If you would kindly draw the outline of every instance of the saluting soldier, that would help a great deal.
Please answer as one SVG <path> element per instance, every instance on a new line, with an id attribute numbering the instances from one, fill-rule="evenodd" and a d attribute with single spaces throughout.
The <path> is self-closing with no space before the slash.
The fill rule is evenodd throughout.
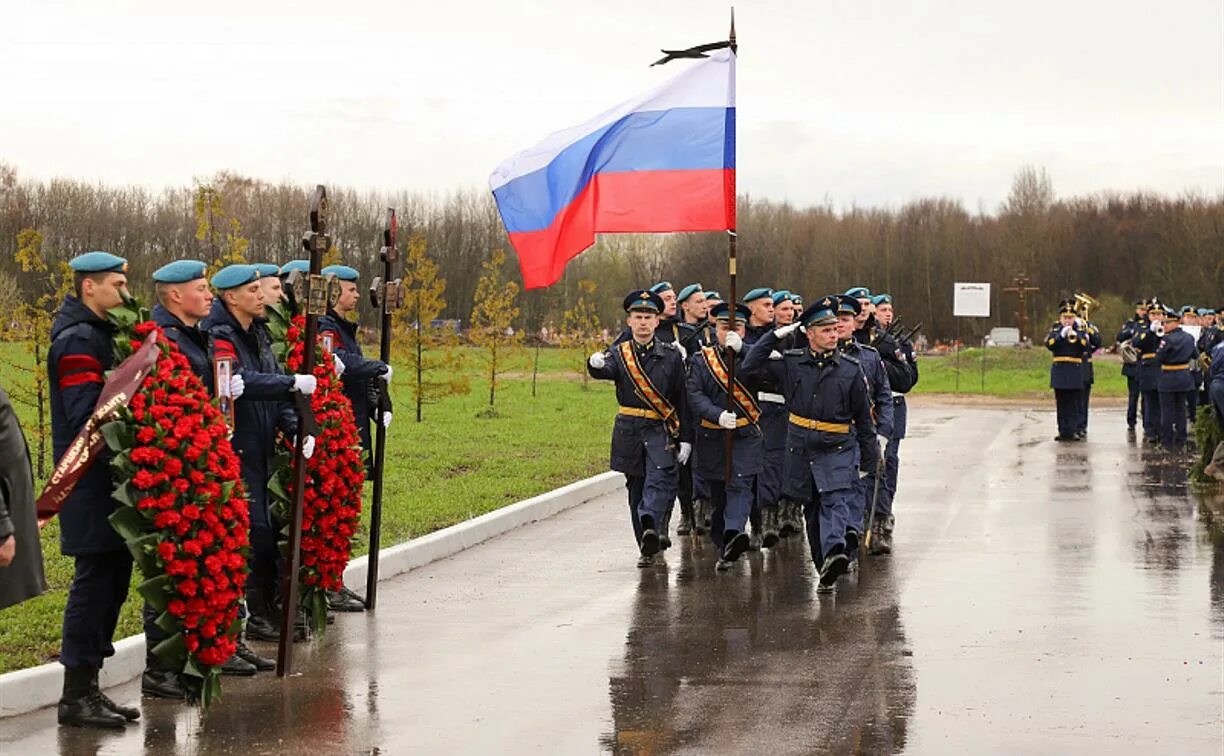
<path id="1" fill-rule="evenodd" d="M 737 375 L 732 387 L 727 361 L 728 352 L 739 353 L 743 348 L 743 335 L 750 312 L 747 306 L 721 303 L 711 312 L 716 324 L 717 345 L 703 347 L 690 357 L 687 398 L 698 426 L 694 428 L 695 442 L 692 462 L 697 472 L 710 488 L 712 504 L 711 537 L 720 554 L 716 570 L 727 570 L 749 546 L 750 537 L 746 531 L 753 502 L 754 481 L 762 468 L 762 432 L 757 423 L 761 416 L 761 409 L 756 400 L 751 381 Z M 726 474 L 726 435 L 729 431 L 733 433 L 732 469 L 730 479 Z M 734 410 L 727 410 L 728 393 L 732 396 Z"/>
<path id="2" fill-rule="evenodd" d="M 681 289 L 676 298 L 680 313 L 679 333 L 681 345 L 686 355 L 692 355 L 703 347 L 715 343 L 712 325 L 708 317 L 709 309 L 701 283 L 693 283 Z M 692 458 L 685 464 L 680 466 L 678 493 L 682 515 L 676 535 L 688 535 L 695 530 L 699 534 L 705 533 L 706 507 L 698 507 L 696 503 L 708 499 L 708 488 L 694 475 Z M 702 508 L 702 517 L 697 519 L 695 511 Z"/>
<path id="3" fill-rule="evenodd" d="M 882 359 L 891 392 L 892 410 L 892 433 L 887 439 L 884 451 L 883 474 L 879 487 L 876 513 L 869 552 L 873 554 L 889 554 L 892 549 L 892 537 L 895 527 L 893 508 L 899 472 L 899 446 L 907 431 L 907 406 L 905 396 L 918 381 L 918 369 L 911 342 L 903 338 L 891 336 L 888 331 L 894 320 L 894 305 L 891 295 L 881 294 L 872 298 L 877 329 L 873 344 Z M 874 490 L 874 471 L 866 480 Z"/>
<path id="4" fill-rule="evenodd" d="M 1179 451 L 1184 448 L 1187 438 L 1187 410 L 1191 400 L 1186 394 L 1193 394 L 1196 388 L 1190 367 L 1196 363 L 1198 355 L 1194 338 L 1182 329 L 1178 314 L 1166 309 L 1164 313 L 1164 332 L 1156 356 L 1161 372 L 1158 382 L 1161 411 L 1161 442 L 1166 451 Z"/>
<path id="5" fill-rule="evenodd" d="M 1059 322 L 1053 326 L 1047 336 L 1046 346 L 1053 354 L 1050 377 L 1050 386 L 1055 391 L 1058 433 L 1054 440 L 1062 442 L 1082 440 L 1078 433 L 1085 381 L 1083 365 L 1084 346 L 1088 340 L 1088 334 L 1077 326 L 1078 317 L 1072 300 L 1064 299 L 1059 304 Z"/>
<path id="6" fill-rule="evenodd" d="M 247 583 L 247 636 L 258 640 L 278 641 L 280 637 L 275 609 L 278 592 L 278 524 L 270 511 L 267 484 L 271 475 L 278 431 L 291 439 L 298 433 L 297 418 L 290 400 L 294 391 L 309 396 L 318 384 L 313 374 L 285 375 L 271 350 L 270 337 L 258 321 L 264 317 L 265 305 L 258 272 L 250 265 L 230 265 L 217 272 L 210 281 L 219 294 L 201 325 L 212 341 L 215 359 L 231 360 L 233 372 L 242 378 L 242 395 L 234 404 L 234 428 L 231 442 L 240 459 L 242 477 L 248 493 L 252 547 L 251 570 Z M 308 459 L 314 452 L 314 437 L 304 438 L 303 455 Z"/>
<path id="7" fill-rule="evenodd" d="M 1123 354 L 1122 375 L 1126 378 L 1128 391 L 1127 420 L 1128 429 L 1134 431 L 1139 417 L 1138 410 L 1141 393 L 1139 380 L 1140 366 L 1137 349 L 1137 338 L 1147 327 L 1147 300 L 1140 299 L 1135 302 L 1135 314 L 1121 325 L 1115 340 L 1121 352 L 1124 348 L 1135 353 L 1135 361 L 1127 361 L 1127 356 Z"/>
<path id="8" fill-rule="evenodd" d="M 1160 443 L 1161 424 L 1161 408 L 1158 389 L 1160 366 L 1156 358 L 1160 340 L 1163 335 L 1163 307 L 1155 297 L 1148 302 L 1147 318 L 1143 327 L 1132 342 L 1139 355 L 1139 376 L 1138 380 L 1142 403 L 1142 412 L 1141 416 L 1145 443 L 1154 444 Z"/>
<path id="9" fill-rule="evenodd" d="M 64 668 L 63 690 L 56 717 L 61 725 L 118 729 L 139 717 L 139 710 L 118 705 L 101 691 L 97 680 L 105 659 L 114 654 L 113 635 L 129 587 L 133 560 L 122 539 L 107 520 L 115 508 L 109 451 L 103 451 L 71 491 L 59 513 L 61 552 L 75 560 L 63 621 L 60 663 Z M 74 258 L 68 263 L 73 272 L 73 293 L 66 295 L 51 326 L 51 341 L 47 360 L 54 462 L 59 462 L 92 413 L 103 388 L 105 372 L 113 366 L 113 327 L 106 318 L 107 309 L 121 305 L 126 289 L 126 261 L 120 257 L 96 250 Z"/>
<path id="10" fill-rule="evenodd" d="M 604 351 L 592 354 L 588 361 L 588 372 L 593 378 L 614 381 L 619 407 L 612 434 L 610 467 L 626 476 L 630 517 L 640 554 L 638 567 L 649 567 L 660 550 L 667 515 L 676 497 L 678 466 L 687 462 L 692 451 L 691 436 L 685 416 L 685 366 L 677 344 L 658 339 L 657 326 L 665 305 L 660 295 L 648 290 L 630 292 L 623 302 L 631 338 Z"/>
<path id="11" fill-rule="evenodd" d="M 838 297 L 826 296 L 811 305 L 801 314 L 799 322 L 764 334 L 748 351 L 742 366 L 745 377 L 769 374 L 784 390 L 789 413 L 784 482 L 784 495 L 803 503 L 809 547 L 819 574 L 818 592 L 832 592 L 838 579 L 849 567 L 847 535 L 855 525 L 852 509 L 861 473 L 876 468 L 879 455 L 867 386 L 861 366 L 854 357 L 838 352 Z M 779 343 L 797 330 L 801 323 L 806 330 L 806 346 L 782 352 L 780 360 L 770 358 Z"/>

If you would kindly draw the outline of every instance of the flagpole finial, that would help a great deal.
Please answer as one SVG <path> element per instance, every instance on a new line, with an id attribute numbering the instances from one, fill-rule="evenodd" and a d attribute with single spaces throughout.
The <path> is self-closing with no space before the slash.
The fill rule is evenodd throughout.
<path id="1" fill-rule="evenodd" d="M 734 7 L 733 5 L 731 8 L 731 18 L 729 35 L 728 39 L 732 53 L 737 53 L 737 43 L 735 26 Z"/>

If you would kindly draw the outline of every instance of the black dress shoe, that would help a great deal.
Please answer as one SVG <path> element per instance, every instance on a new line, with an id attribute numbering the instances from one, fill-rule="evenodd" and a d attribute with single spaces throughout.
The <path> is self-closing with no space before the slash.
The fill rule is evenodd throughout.
<path id="1" fill-rule="evenodd" d="M 248 638 L 261 641 L 279 642 L 280 638 L 279 628 L 266 618 L 258 615 L 252 615 L 247 619 L 246 634 Z"/>
<path id="2" fill-rule="evenodd" d="M 646 529 L 643 533 L 640 551 L 643 556 L 648 556 L 652 557 L 660 551 L 660 539 L 658 533 L 652 529 Z"/>
<path id="3" fill-rule="evenodd" d="M 97 682 L 95 679 L 94 684 L 94 689 L 100 697 L 104 706 L 111 711 L 121 716 L 127 721 L 137 721 L 140 717 L 140 710 L 134 707 L 122 706 L 111 699 L 97 687 Z"/>
<path id="4" fill-rule="evenodd" d="M 268 671 L 275 670 L 277 665 L 276 661 L 270 658 L 261 656 L 249 647 L 240 639 L 237 644 L 236 655 L 251 665 L 258 671 Z"/>
<path id="5" fill-rule="evenodd" d="M 60 725 L 68 726 L 113 729 L 122 729 L 128 721 L 125 717 L 107 708 L 99 691 L 87 690 L 83 695 L 69 700 L 61 699 L 57 711 L 57 720 Z"/>
<path id="6" fill-rule="evenodd" d="M 850 561 L 840 546 L 835 546 L 825 559 L 819 571 L 819 586 L 830 587 L 835 585 L 839 577 L 847 572 Z"/>
<path id="7" fill-rule="evenodd" d="M 343 589 L 339 591 L 327 591 L 326 593 L 328 608 L 333 611 L 342 612 L 361 612 L 365 611 L 366 607 L 363 601 L 350 591 Z"/>
<path id="8" fill-rule="evenodd" d="M 750 538 L 748 534 L 741 532 L 727 531 L 726 546 L 723 553 L 722 560 L 728 562 L 734 562 L 750 547 Z"/>
<path id="9" fill-rule="evenodd" d="M 242 658 L 235 653 L 225 662 L 221 666 L 220 670 L 221 674 L 231 676 L 242 676 L 247 677 L 256 675 L 257 668 L 252 664 Z"/>
<path id="10" fill-rule="evenodd" d="M 170 670 L 146 669 L 141 680 L 141 689 L 142 695 L 158 698 L 181 700 L 186 699 L 189 695 L 187 689 L 183 686 L 180 674 Z"/>
<path id="11" fill-rule="evenodd" d="M 641 555 L 637 561 L 637 568 L 645 568 L 653 566 L 655 564 L 655 560 L 654 556 L 648 555 Z"/>

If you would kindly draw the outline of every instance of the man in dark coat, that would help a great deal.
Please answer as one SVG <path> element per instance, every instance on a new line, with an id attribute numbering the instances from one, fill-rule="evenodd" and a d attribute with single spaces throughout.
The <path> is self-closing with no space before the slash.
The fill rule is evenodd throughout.
<path id="1" fill-rule="evenodd" d="M 1187 414 L 1191 396 L 1197 389 L 1191 369 L 1197 362 L 1198 354 L 1194 337 L 1180 328 L 1179 314 L 1167 309 L 1164 312 L 1164 332 L 1156 357 L 1161 369 L 1158 385 L 1161 407 L 1161 444 L 1168 451 L 1181 451 L 1187 442 Z"/>
<path id="2" fill-rule="evenodd" d="M 8 396 L 0 387 L 0 610 L 47 591 L 34 502 L 35 498 L 28 446 Z"/>
<path id="3" fill-rule="evenodd" d="M 1128 429 L 1134 430 L 1138 420 L 1138 411 L 1140 396 L 1140 361 L 1127 362 L 1125 356 L 1121 371 L 1127 382 L 1128 392 L 1127 421 Z M 1146 300 L 1140 299 L 1135 302 L 1135 315 L 1123 323 L 1116 336 L 1116 341 L 1119 345 L 1128 344 L 1129 348 L 1137 350 L 1136 340 L 1147 327 L 1147 312 L 1148 306 Z"/>
<path id="4" fill-rule="evenodd" d="M 1141 416 L 1145 443 L 1159 444 L 1160 438 L 1161 413 L 1158 389 L 1158 382 L 1161 371 L 1156 355 L 1163 332 L 1163 308 L 1154 297 L 1148 304 L 1147 317 L 1143 327 L 1134 338 L 1132 343 L 1139 356 L 1138 384 L 1142 401 Z"/>
<path id="5" fill-rule="evenodd" d="M 1077 317 L 1073 300 L 1064 300 L 1060 303 L 1059 322 L 1053 325 L 1046 339 L 1046 346 L 1052 353 L 1052 362 L 1050 374 L 1050 387 L 1055 391 L 1058 433 L 1054 440 L 1063 442 L 1083 440 L 1078 434 L 1083 389 L 1085 384 L 1083 362 L 1084 346 L 1088 341 L 1088 334 L 1076 326 Z"/>

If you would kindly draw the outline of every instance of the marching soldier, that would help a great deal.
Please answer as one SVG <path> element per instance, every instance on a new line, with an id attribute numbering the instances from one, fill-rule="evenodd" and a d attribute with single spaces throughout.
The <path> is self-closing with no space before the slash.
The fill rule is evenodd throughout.
<path id="1" fill-rule="evenodd" d="M 1125 351 L 1136 354 L 1135 361 L 1128 361 L 1125 352 L 1123 356 L 1122 375 L 1126 377 L 1128 391 L 1127 422 L 1128 428 L 1131 432 L 1135 430 L 1139 415 L 1140 383 L 1139 379 L 1140 363 L 1137 357 L 1137 338 L 1147 327 L 1147 300 L 1140 299 L 1135 302 L 1135 315 L 1123 323 L 1116 336 L 1116 340 L 1120 352 Z"/>
<path id="2" fill-rule="evenodd" d="M 769 408 L 768 417 L 762 423 L 763 430 L 767 431 L 765 465 L 770 468 L 769 473 L 770 484 L 766 490 L 777 498 L 776 508 L 767 506 L 762 509 L 763 519 L 763 546 L 771 546 L 780 538 L 795 535 L 803 531 L 803 518 L 801 505 L 781 495 L 781 481 L 787 429 L 785 404 L 767 401 L 774 397 L 773 392 L 767 392 L 764 406 Z M 774 329 L 793 324 L 801 311 L 801 298 L 785 289 L 774 293 Z M 791 334 L 781 346 L 785 348 L 795 347 L 800 333 Z M 781 398 L 782 394 L 776 393 L 777 398 Z"/>
<path id="3" fill-rule="evenodd" d="M 819 574 L 818 592 L 832 592 L 839 577 L 849 569 L 847 536 L 856 523 L 851 512 L 860 474 L 877 466 L 879 451 L 875 438 L 869 396 L 861 365 L 854 357 L 839 352 L 838 297 L 828 295 L 806 308 L 798 322 L 764 334 L 749 350 L 741 367 L 746 378 L 769 374 L 777 385 L 784 387 L 789 414 L 784 483 L 784 495 L 803 503 L 811 556 Z M 780 342 L 794 333 L 801 323 L 806 330 L 806 345 L 772 356 Z"/>
<path id="4" fill-rule="evenodd" d="M 1049 384 L 1055 393 L 1058 430 L 1055 440 L 1061 442 L 1083 440 L 1078 434 L 1085 382 L 1083 364 L 1084 349 L 1089 335 L 1077 327 L 1077 317 L 1073 301 L 1068 299 L 1060 302 L 1059 322 L 1054 325 L 1047 336 L 1046 345 L 1053 355 Z"/>
<path id="5" fill-rule="evenodd" d="M 235 403 L 235 425 L 231 442 L 241 461 L 241 472 L 249 497 L 252 558 L 247 584 L 248 636 L 259 640 L 278 641 L 280 637 L 274 606 L 278 592 L 278 524 L 271 514 L 266 485 L 271 475 L 277 431 L 289 438 L 297 436 L 297 419 L 290 401 L 293 391 L 308 395 L 315 390 L 317 382 L 312 374 L 284 375 L 272 351 L 268 333 L 258 322 L 266 311 L 258 272 L 250 265 L 230 265 L 213 275 L 211 282 L 219 294 L 201 325 L 212 340 L 215 358 L 230 360 L 235 374 L 242 378 L 242 395 Z M 303 454 L 307 459 L 313 454 L 315 438 L 308 436 L 303 443 Z"/>
<path id="6" fill-rule="evenodd" d="M 1138 383 L 1142 401 L 1142 412 L 1141 416 L 1145 443 L 1154 444 L 1160 443 L 1161 423 L 1161 408 L 1158 389 L 1160 366 L 1156 358 L 1163 332 L 1163 306 L 1153 297 L 1148 303 L 1146 322 L 1132 342 L 1139 357 Z"/>
<path id="7" fill-rule="evenodd" d="M 105 658 L 114 655 L 113 636 L 129 587 L 133 558 L 107 519 L 115 507 L 108 451 L 101 453 L 66 499 L 60 514 L 61 553 L 74 559 L 75 567 L 65 609 L 60 663 L 64 668 L 63 692 L 57 708 L 58 724 L 83 727 L 118 728 L 139 717 L 139 710 L 116 704 L 100 690 L 97 680 Z M 68 262 L 73 272 L 74 293 L 66 295 L 52 325 L 47 365 L 49 381 L 54 460 L 57 464 L 93 412 L 103 387 L 105 372 L 113 366 L 113 326 L 106 320 L 106 310 L 121 304 L 126 290 L 126 260 L 98 250 L 81 255 Z"/>
<path id="8" fill-rule="evenodd" d="M 1101 347 L 1102 341 L 1099 328 L 1088 320 L 1085 313 L 1085 317 L 1077 318 L 1076 327 L 1083 330 L 1086 336 L 1083 346 L 1082 368 L 1084 383 L 1081 399 L 1076 435 L 1081 440 L 1086 440 L 1091 389 L 1094 383 L 1094 370 L 1092 358 L 1095 351 Z"/>
<path id="9" fill-rule="evenodd" d="M 752 528 L 749 547 L 753 550 L 773 547 L 780 538 L 778 508 L 781 497 L 782 466 L 780 454 L 785 441 L 785 400 L 781 389 L 767 373 L 756 378 L 757 396 L 762 408 L 760 424 L 764 437 L 764 467 L 756 478 L 756 490 L 750 517 Z M 743 341 L 748 347 L 774 329 L 774 290 L 760 286 L 749 291 L 741 301 L 749 308 L 750 314 Z M 793 337 L 788 335 L 780 346 L 784 349 L 793 345 Z"/>
<path id="10" fill-rule="evenodd" d="M 677 316 L 677 295 L 670 282 L 666 281 L 661 281 L 650 287 L 650 291 L 658 295 L 663 302 L 664 307 L 659 318 L 658 329 L 658 336 L 663 342 L 677 343 L 681 342 L 680 325 L 680 320 Z"/>
<path id="11" fill-rule="evenodd" d="M 665 306 L 662 298 L 651 290 L 631 292 L 623 302 L 631 338 L 590 356 L 588 371 L 592 378 L 615 381 L 619 410 L 613 427 L 610 469 L 626 474 L 629 511 L 636 541 L 640 551 L 639 567 L 649 567 L 660 550 L 665 520 L 677 494 L 677 467 L 687 462 L 692 451 L 685 411 L 685 367 L 677 344 L 660 340 L 656 328 Z"/>
<path id="12" fill-rule="evenodd" d="M 680 343 L 686 355 L 691 355 L 716 342 L 708 316 L 710 309 L 700 283 L 693 283 L 683 288 L 675 298 L 682 317 L 679 326 Z M 679 483 L 679 498 L 682 515 L 681 521 L 677 529 L 677 535 L 688 535 L 695 530 L 700 535 L 706 532 L 706 521 L 709 516 L 707 500 L 708 496 L 707 487 L 694 475 L 692 458 L 685 464 L 680 466 Z M 694 509 L 699 509 L 702 517 L 697 517 Z"/>
<path id="13" fill-rule="evenodd" d="M 1166 310 L 1164 314 L 1164 333 L 1155 356 L 1161 371 L 1158 383 L 1161 412 L 1161 442 L 1166 451 L 1179 451 L 1184 448 L 1187 438 L 1187 411 L 1191 400 L 1186 395 L 1196 389 L 1190 366 L 1196 363 L 1198 356 L 1194 338 L 1180 327 L 1180 320 L 1176 313 Z"/>
<path id="14" fill-rule="evenodd" d="M 899 469 L 899 445 L 907 430 L 907 406 L 905 396 L 918 381 L 918 369 L 912 346 L 906 338 L 889 336 L 888 330 L 894 321 L 894 305 L 890 294 L 881 294 L 872 298 L 878 333 L 873 342 L 883 361 L 892 395 L 892 435 L 888 438 L 884 451 L 883 476 L 880 482 L 876 513 L 869 554 L 891 554 L 895 518 L 893 514 L 893 504 L 897 488 Z M 874 488 L 874 479 L 869 476 L 870 485 Z"/>
<path id="15" fill-rule="evenodd" d="M 711 537 L 720 554 L 716 570 L 727 570 L 749 546 L 750 538 L 746 530 L 753 502 L 754 479 L 762 467 L 762 434 L 757 422 L 762 414 L 750 383 L 737 375 L 732 387 L 726 360 L 728 351 L 738 353 L 742 350 L 744 328 L 751 311 L 746 306 L 738 305 L 733 309 L 729 303 L 721 303 L 711 312 L 717 324 L 717 345 L 703 347 L 690 358 L 687 398 L 699 427 L 695 428 L 693 463 L 697 472 L 710 488 L 712 504 Z M 726 434 L 733 431 L 732 473 L 729 479 L 726 474 Z M 734 411 L 726 409 L 728 393 L 732 396 Z"/>

